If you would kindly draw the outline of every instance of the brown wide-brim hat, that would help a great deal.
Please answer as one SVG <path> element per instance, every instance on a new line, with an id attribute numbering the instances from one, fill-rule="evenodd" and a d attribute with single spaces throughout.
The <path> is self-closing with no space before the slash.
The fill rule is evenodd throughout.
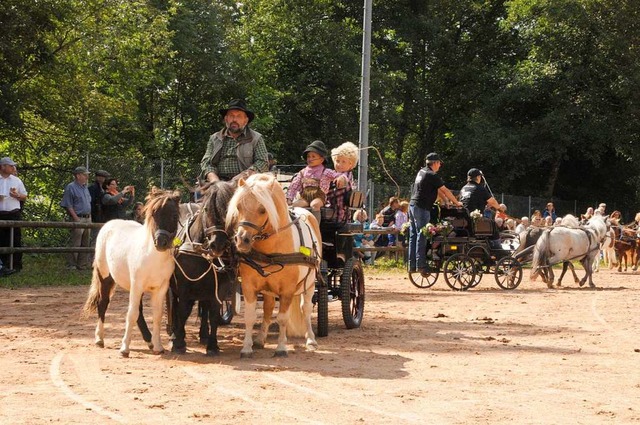
<path id="1" fill-rule="evenodd" d="M 229 110 L 240 110 L 246 113 L 249 123 L 255 118 L 255 114 L 251 110 L 247 109 L 246 102 L 244 99 L 234 99 L 229 102 L 227 109 L 220 109 L 219 112 L 222 118 L 224 118 Z"/>

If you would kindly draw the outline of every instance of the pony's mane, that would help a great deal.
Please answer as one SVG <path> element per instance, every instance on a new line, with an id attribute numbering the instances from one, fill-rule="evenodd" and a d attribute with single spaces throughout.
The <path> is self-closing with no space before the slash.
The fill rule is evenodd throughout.
<path id="1" fill-rule="evenodd" d="M 202 186 L 203 196 L 201 205 L 202 209 L 213 221 L 215 225 L 225 224 L 225 221 L 229 204 L 238 184 L 232 181 L 229 182 L 221 181 L 207 183 Z M 198 232 L 202 226 L 198 219 L 194 225 Z"/>
<path id="2" fill-rule="evenodd" d="M 145 219 L 145 223 L 152 232 L 157 228 L 157 223 L 155 222 L 154 215 L 158 210 L 163 208 L 169 201 L 179 202 L 181 195 L 179 191 L 161 189 L 154 186 L 145 199 L 145 204 L 143 208 L 143 212 Z"/>
<path id="3" fill-rule="evenodd" d="M 575 216 L 571 214 L 566 214 L 568 215 L 563 216 L 561 222 L 563 226 L 571 228 L 577 228 L 580 226 L 580 222 Z"/>
<path id="4" fill-rule="evenodd" d="M 255 207 L 261 205 L 265 208 L 268 220 L 276 229 L 284 225 L 283 220 L 279 212 L 287 210 L 287 205 L 283 190 L 273 175 L 265 173 L 263 174 L 254 174 L 241 184 L 235 192 L 228 206 L 227 219 L 227 225 L 237 222 L 238 216 L 238 205 L 245 203 L 248 197 L 252 195 L 255 199 Z"/>

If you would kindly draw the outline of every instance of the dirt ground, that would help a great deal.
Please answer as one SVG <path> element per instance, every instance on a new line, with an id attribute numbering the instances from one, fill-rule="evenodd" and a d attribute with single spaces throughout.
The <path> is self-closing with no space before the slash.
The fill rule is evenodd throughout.
<path id="1" fill-rule="evenodd" d="M 585 289 L 565 280 L 566 288 L 549 290 L 540 282 L 529 282 L 527 271 L 522 284 L 516 291 L 501 291 L 488 275 L 476 289 L 462 293 L 449 290 L 441 276 L 433 289 L 416 289 L 404 275 L 393 272 L 366 276 L 366 311 L 361 329 L 345 330 L 338 302 L 330 304 L 330 336 L 320 339 L 317 352 L 306 352 L 300 340 L 291 341 L 289 358 L 272 358 L 276 334 L 270 335 L 268 346 L 249 359 L 239 359 L 243 331 L 241 315 L 220 331 L 222 354 L 217 358 L 204 357 L 204 348 L 197 343 L 196 319 L 191 318 L 188 331 L 189 352 L 181 357 L 173 354 L 153 355 L 136 331 L 130 359 L 121 358 L 118 350 L 123 331 L 126 293 L 117 291 L 108 313 L 104 349 L 93 346 L 94 320 L 80 317 L 87 287 L 0 290 L 0 424 L 221 423 L 384 424 L 388 423 L 487 424 L 507 423 L 640 424 L 640 314 L 640 274 L 600 271 L 595 277 L 598 290 Z M 166 349 L 171 345 L 165 333 L 161 336 Z"/>

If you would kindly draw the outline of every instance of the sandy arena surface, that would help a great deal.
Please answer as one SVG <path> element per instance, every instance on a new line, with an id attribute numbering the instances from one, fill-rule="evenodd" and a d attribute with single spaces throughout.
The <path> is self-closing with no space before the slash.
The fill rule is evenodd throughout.
<path id="1" fill-rule="evenodd" d="M 501 291 L 488 275 L 477 288 L 463 293 L 451 291 L 441 278 L 432 289 L 417 289 L 400 273 L 367 274 L 366 311 L 361 329 L 345 330 L 338 303 L 331 303 L 329 337 L 319 339 L 319 350 L 308 353 L 297 339 L 291 341 L 289 358 L 274 358 L 275 332 L 270 335 L 266 349 L 257 351 L 252 359 L 239 359 L 243 329 L 241 315 L 220 331 L 222 354 L 216 358 L 204 357 L 204 348 L 197 343 L 196 318 L 189 319 L 187 355 L 153 355 L 135 331 L 130 359 L 121 358 L 118 351 L 123 332 L 127 294 L 118 290 L 108 311 L 104 350 L 93 345 L 94 319 L 83 319 L 80 314 L 88 287 L 0 290 L 0 424 L 116 424 L 201 423 L 390 424 L 600 424 L 640 424 L 640 274 L 602 271 L 595 275 L 597 290 L 581 288 L 565 279 L 566 288 L 549 290 L 543 283 L 528 281 L 528 272 L 516 291 Z M 164 349 L 170 349 L 169 337 L 162 333 Z"/>

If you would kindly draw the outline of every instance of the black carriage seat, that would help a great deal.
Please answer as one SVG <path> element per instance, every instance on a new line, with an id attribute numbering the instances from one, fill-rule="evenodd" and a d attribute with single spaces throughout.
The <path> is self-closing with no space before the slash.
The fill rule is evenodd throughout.
<path id="1" fill-rule="evenodd" d="M 474 233 L 476 238 L 487 239 L 491 247 L 496 249 L 500 249 L 501 247 L 500 233 L 496 223 L 493 219 L 484 217 L 480 217 L 475 221 L 474 226 Z"/>
<path id="2" fill-rule="evenodd" d="M 473 230 L 472 221 L 467 210 L 463 208 L 455 208 L 451 209 L 447 208 L 440 208 L 440 220 L 448 221 L 453 227 L 456 237 L 468 237 L 473 236 Z"/>

